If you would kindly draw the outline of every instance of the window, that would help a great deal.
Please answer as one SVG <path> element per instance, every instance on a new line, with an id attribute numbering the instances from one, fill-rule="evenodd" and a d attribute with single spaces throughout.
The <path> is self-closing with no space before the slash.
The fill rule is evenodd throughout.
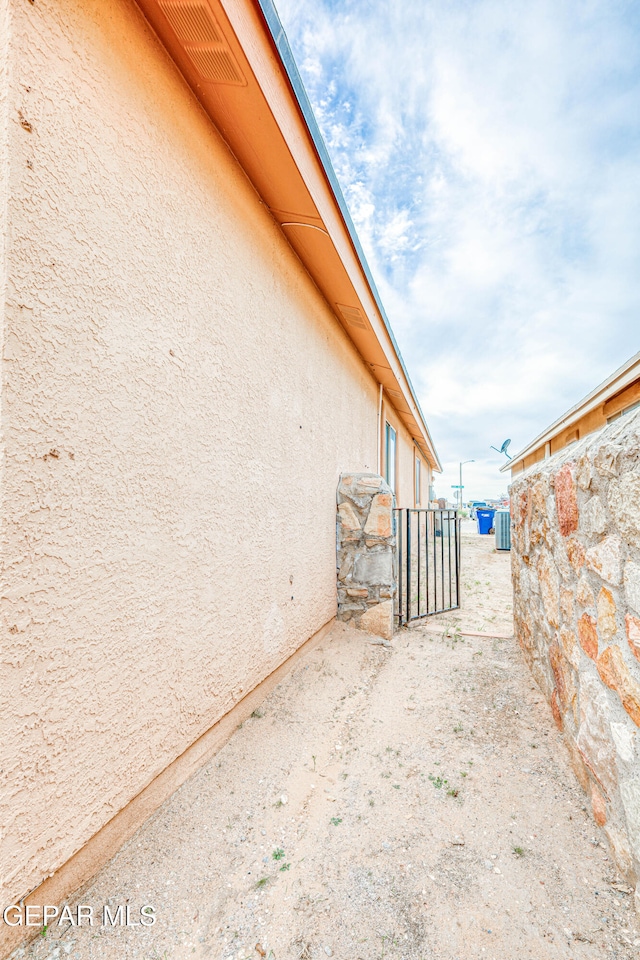
<path id="1" fill-rule="evenodd" d="M 415 506 L 418 507 L 420 506 L 421 498 L 421 463 L 420 459 L 416 455 L 415 462 Z"/>
<path id="2" fill-rule="evenodd" d="M 396 493 L 396 431 L 387 421 L 385 432 L 385 479 L 392 491 Z"/>

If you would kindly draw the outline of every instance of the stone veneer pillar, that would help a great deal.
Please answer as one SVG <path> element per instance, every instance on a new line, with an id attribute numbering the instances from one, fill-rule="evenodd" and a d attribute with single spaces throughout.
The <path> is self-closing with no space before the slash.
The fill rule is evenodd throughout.
<path id="1" fill-rule="evenodd" d="M 396 543 L 393 519 L 393 493 L 381 476 L 367 473 L 341 475 L 337 493 L 337 560 L 338 582 L 338 619 L 351 622 L 357 627 L 390 640 L 394 632 L 395 560 Z"/>

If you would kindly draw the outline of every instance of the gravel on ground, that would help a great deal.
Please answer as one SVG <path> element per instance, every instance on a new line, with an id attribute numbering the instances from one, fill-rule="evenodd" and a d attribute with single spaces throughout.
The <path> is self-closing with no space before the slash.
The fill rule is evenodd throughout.
<path id="1" fill-rule="evenodd" d="M 52 927 L 16 956 L 89 960 L 187 960 L 192 957 L 225 960 L 325 960 L 328 956 L 353 960 L 555 960 L 559 958 L 639 958 L 640 929 L 631 894 L 620 880 L 573 772 L 547 703 L 532 680 L 512 635 L 510 555 L 494 551 L 494 537 L 479 536 L 467 521 L 462 538 L 462 608 L 398 631 L 390 648 L 341 623 L 296 666 L 216 756 L 167 801 L 74 901 L 101 907 L 129 904 L 132 922 L 146 903 L 156 910 L 154 926 Z M 465 637 L 464 630 L 497 635 Z"/>

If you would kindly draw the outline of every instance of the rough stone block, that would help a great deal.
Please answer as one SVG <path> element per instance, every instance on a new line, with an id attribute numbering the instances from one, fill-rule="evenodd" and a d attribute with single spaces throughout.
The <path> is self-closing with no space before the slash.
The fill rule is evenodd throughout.
<path id="1" fill-rule="evenodd" d="M 630 648 L 634 656 L 640 661 L 640 619 L 634 616 L 627 614 L 625 620 L 627 640 Z"/>
<path id="2" fill-rule="evenodd" d="M 606 794 L 610 795 L 615 792 L 617 775 L 616 766 L 616 751 L 611 735 L 609 723 L 610 709 L 606 692 L 596 675 L 590 673 L 582 675 L 580 694 L 580 723 L 576 743 L 586 766 Z"/>
<path id="3" fill-rule="evenodd" d="M 597 620 L 599 636 L 605 641 L 610 641 L 615 636 L 617 631 L 616 616 L 616 604 L 612 594 L 607 588 L 603 587 L 600 591 L 597 602 Z"/>
<path id="4" fill-rule="evenodd" d="M 583 533 L 588 536 L 598 536 L 605 532 L 607 520 L 605 509 L 599 496 L 593 495 L 587 502 L 582 509 L 580 519 L 580 527 Z"/>
<path id="5" fill-rule="evenodd" d="M 586 491 L 589 489 L 592 479 L 592 470 L 591 463 L 588 456 L 582 456 L 578 462 L 576 469 L 576 481 L 581 490 Z"/>
<path id="6" fill-rule="evenodd" d="M 581 577 L 578 583 L 576 594 L 576 601 L 582 606 L 587 607 L 591 607 L 595 606 L 595 596 L 588 581 L 585 577 Z"/>
<path id="7" fill-rule="evenodd" d="M 597 660 L 598 654 L 598 638 L 595 618 L 585 612 L 580 618 L 578 622 L 578 635 L 580 644 L 585 653 L 593 660 Z"/>
<path id="8" fill-rule="evenodd" d="M 392 518 L 393 498 L 391 494 L 378 494 L 373 497 L 370 510 L 364 530 L 366 536 L 375 536 L 383 538 L 389 538 L 392 534 Z"/>
<path id="9" fill-rule="evenodd" d="M 574 538 L 569 538 L 566 543 L 566 551 L 569 562 L 576 573 L 578 573 L 584 565 L 586 552 L 585 548 L 581 542 Z"/>
<path id="10" fill-rule="evenodd" d="M 618 471 L 618 459 L 621 449 L 619 446 L 612 444 L 605 444 L 599 447 L 594 457 L 594 465 L 597 472 L 603 477 L 614 477 Z"/>
<path id="11" fill-rule="evenodd" d="M 640 466 L 636 466 L 633 470 L 626 471 L 618 478 L 612 479 L 609 485 L 608 496 L 609 504 L 612 516 L 620 532 L 629 543 L 636 544 L 640 541 Z"/>
<path id="12" fill-rule="evenodd" d="M 539 555 L 537 566 L 537 571 L 541 594 L 547 618 L 556 629 L 559 625 L 559 579 L 556 567 L 550 555 L 546 552 Z"/>
<path id="13" fill-rule="evenodd" d="M 571 589 L 563 588 L 560 595 L 560 608 L 562 621 L 569 624 L 573 624 L 574 616 L 574 610 L 573 593 Z"/>
<path id="14" fill-rule="evenodd" d="M 640 727 L 640 684 L 631 675 L 620 648 L 616 644 L 606 648 L 596 661 L 599 674 L 603 682 L 619 696 L 624 708 L 636 725 Z"/>
<path id="15" fill-rule="evenodd" d="M 597 824 L 602 827 L 607 821 L 607 810 L 605 798 L 595 784 L 593 784 L 591 794 L 592 809 L 594 818 Z"/>
<path id="16" fill-rule="evenodd" d="M 369 596 L 369 592 L 367 588 L 347 588 L 346 592 L 347 596 L 355 598 L 366 598 Z"/>
<path id="17" fill-rule="evenodd" d="M 559 642 L 565 656 L 569 663 L 577 670 L 580 663 L 580 650 L 576 636 L 573 631 L 564 627 L 559 630 Z"/>
<path id="18" fill-rule="evenodd" d="M 362 475 L 357 477 L 357 486 L 362 489 L 363 492 L 370 493 L 374 490 L 379 489 L 383 481 L 381 477 L 374 475 Z"/>
<path id="19" fill-rule="evenodd" d="M 625 564 L 624 573 L 624 582 L 625 594 L 627 601 L 636 613 L 640 615 L 640 565 L 630 561 Z"/>
<path id="20" fill-rule="evenodd" d="M 623 780 L 620 785 L 620 793 L 626 816 L 629 833 L 629 838 L 631 842 L 632 851 L 636 859 L 640 861 L 640 775 L 635 777 Z"/>
<path id="21" fill-rule="evenodd" d="M 342 554 L 338 574 L 339 581 L 345 581 L 350 574 L 353 568 L 354 557 L 349 552 L 343 551 Z"/>
<path id="22" fill-rule="evenodd" d="M 391 641 L 393 634 L 393 603 L 390 599 L 372 607 L 363 614 L 357 620 L 357 626 L 361 629 Z"/>
<path id="23" fill-rule="evenodd" d="M 561 534 L 564 538 L 578 529 L 578 508 L 575 485 L 573 464 L 565 464 L 554 477 L 556 508 L 559 528 Z"/>
<path id="24" fill-rule="evenodd" d="M 620 585 L 622 578 L 622 560 L 621 541 L 616 537 L 608 535 L 601 543 L 587 551 L 585 561 L 587 567 L 595 572 L 604 580 L 613 585 Z"/>
<path id="25" fill-rule="evenodd" d="M 635 743 L 637 731 L 630 729 L 628 722 L 621 723 L 613 721 L 610 724 L 611 731 L 617 754 L 622 763 L 627 764 L 635 764 Z"/>
<path id="26" fill-rule="evenodd" d="M 340 522 L 343 528 L 349 531 L 361 530 L 361 522 L 353 507 L 349 502 L 345 501 L 338 506 L 338 513 L 340 518 Z"/>
<path id="27" fill-rule="evenodd" d="M 357 556 L 355 560 L 353 572 L 353 579 L 358 582 L 391 586 L 393 582 L 393 560 L 391 548 L 383 547 L 376 551 L 370 550 Z"/>
<path id="28" fill-rule="evenodd" d="M 549 648 L 549 657 L 559 701 L 562 710 L 565 711 L 572 704 L 576 697 L 576 689 L 571 670 L 558 643 L 554 641 Z"/>

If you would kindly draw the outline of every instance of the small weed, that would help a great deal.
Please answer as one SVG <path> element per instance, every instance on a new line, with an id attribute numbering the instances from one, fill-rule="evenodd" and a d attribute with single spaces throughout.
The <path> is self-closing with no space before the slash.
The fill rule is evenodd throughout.
<path id="1" fill-rule="evenodd" d="M 468 776 L 468 771 L 461 771 L 460 773 L 461 777 L 465 778 L 466 777 Z"/>
<path id="2" fill-rule="evenodd" d="M 264 888 L 267 884 L 269 881 L 269 877 L 263 877 L 257 881 L 255 885 L 256 889 Z"/>
<path id="3" fill-rule="evenodd" d="M 463 726 L 461 723 L 457 723 L 456 726 L 454 726 L 453 730 L 455 733 L 459 733 L 463 732 Z"/>
<path id="4" fill-rule="evenodd" d="M 453 797 L 458 797 L 459 793 L 459 792 L 458 788 L 449 788 L 447 791 L 447 795 Z"/>
<path id="5" fill-rule="evenodd" d="M 513 852 L 516 857 L 520 858 L 524 856 L 525 856 L 525 849 L 519 846 L 514 846 L 513 848 Z"/>
<path id="6" fill-rule="evenodd" d="M 257 708 L 252 712 L 251 716 L 252 718 L 259 719 L 263 717 L 264 716 L 264 712 L 261 708 Z"/>
<path id="7" fill-rule="evenodd" d="M 316 770 L 316 755 L 312 755 L 313 765 L 313 769 L 315 773 Z"/>
<path id="8" fill-rule="evenodd" d="M 334 817 L 332 817 L 330 821 L 332 825 L 336 826 L 342 823 L 342 818 Z"/>
<path id="9" fill-rule="evenodd" d="M 372 808 L 375 804 L 375 802 L 373 798 L 370 798 L 369 800 L 369 804 Z"/>
<path id="10" fill-rule="evenodd" d="M 348 772 L 344 772 L 340 774 L 340 776 L 342 780 L 346 780 L 348 776 Z"/>
<path id="11" fill-rule="evenodd" d="M 278 861 L 284 858 L 285 854 L 284 849 L 280 848 L 275 848 L 272 853 L 272 859 Z"/>
<path id="12" fill-rule="evenodd" d="M 279 867 L 280 872 L 287 871 L 290 869 L 291 864 L 289 863 L 284 863 Z"/>
<path id="13" fill-rule="evenodd" d="M 445 785 L 447 785 L 448 781 L 440 776 L 435 776 L 429 773 L 428 779 L 432 782 L 435 789 L 441 789 Z"/>
<path id="14" fill-rule="evenodd" d="M 275 803 L 274 806 L 277 809 L 282 807 L 283 806 L 284 806 L 282 799 L 279 798 Z"/>
<path id="15" fill-rule="evenodd" d="M 49 924 L 45 925 L 44 925 L 42 931 L 41 929 L 40 935 L 42 938 L 46 938 Z"/>
<path id="16" fill-rule="evenodd" d="M 392 785 L 394 789 L 398 790 L 400 789 L 400 785 L 398 784 L 394 784 Z"/>

